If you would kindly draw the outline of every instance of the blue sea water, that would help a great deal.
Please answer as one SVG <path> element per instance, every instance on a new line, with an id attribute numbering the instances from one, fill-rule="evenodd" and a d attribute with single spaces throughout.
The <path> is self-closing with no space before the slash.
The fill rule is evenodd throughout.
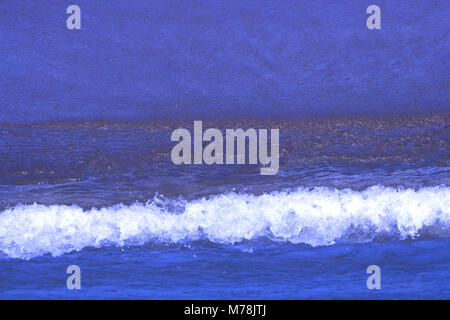
<path id="1" fill-rule="evenodd" d="M 366 1 L 229 1 L 225 2 L 139 1 L 77 2 L 82 11 L 82 30 L 70 31 L 65 28 L 65 7 L 53 1 L 6 1 L 2 1 L 0 19 L 0 270 L 0 299 L 136 299 L 448 299 L 450 295 L 450 131 L 448 57 L 449 4 L 443 1 L 377 1 L 382 10 L 382 30 L 370 31 L 365 28 Z M 260 165 L 174 165 L 170 160 L 172 130 L 182 127 L 192 130 L 194 120 L 204 120 L 204 128 L 280 129 L 280 167 L 277 175 L 261 176 Z M 381 290 L 368 290 L 366 268 L 372 264 L 381 268 Z M 67 290 L 67 266 L 80 266 L 82 290 Z"/>
<path id="2" fill-rule="evenodd" d="M 284 128 L 279 141 L 282 148 L 278 175 L 260 176 L 259 165 L 173 165 L 170 160 L 170 132 L 178 126 L 192 127 L 191 123 L 76 123 L 3 126 L 0 130 L 0 155 L 2 160 L 0 194 L 0 228 L 1 298 L 58 298 L 233 299 L 275 299 L 318 298 L 397 299 L 448 298 L 450 291 L 449 263 L 450 179 L 448 138 L 449 114 L 403 119 L 339 119 L 271 121 L 263 125 Z M 82 290 L 66 289 L 66 267 L 77 264 L 82 270 Z M 367 290 L 366 267 L 377 264 L 382 270 L 382 290 Z M 220 121 L 210 126 L 239 127 L 240 123 L 224 124 Z"/>

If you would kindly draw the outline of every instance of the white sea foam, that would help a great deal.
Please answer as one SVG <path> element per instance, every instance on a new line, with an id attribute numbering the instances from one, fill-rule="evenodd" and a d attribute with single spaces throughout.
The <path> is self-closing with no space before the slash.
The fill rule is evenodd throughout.
<path id="1" fill-rule="evenodd" d="M 430 187 L 417 190 L 409 189 L 397 189 L 375 186 L 362 192 L 321 188 L 309 190 L 302 189 L 266 194 L 258 196 L 230 193 L 193 201 L 172 200 L 162 206 L 160 197 L 146 204 L 120 205 L 85 211 L 77 206 L 51 205 L 18 205 L 0 213 L 0 251 L 4 256 L 25 259 L 46 254 L 59 255 L 90 246 L 95 247 L 110 245 L 141 245 L 149 242 L 176 243 L 206 239 L 216 243 L 232 244 L 242 241 L 264 237 L 277 241 L 308 244 L 314 246 L 329 245 L 339 241 L 364 242 L 382 238 L 404 239 L 417 237 L 423 234 L 446 238 L 450 237 L 450 187 Z"/>

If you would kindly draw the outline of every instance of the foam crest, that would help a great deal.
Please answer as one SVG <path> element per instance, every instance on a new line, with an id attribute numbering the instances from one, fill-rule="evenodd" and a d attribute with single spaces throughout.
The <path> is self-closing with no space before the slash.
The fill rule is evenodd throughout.
<path id="1" fill-rule="evenodd" d="M 231 245 L 246 240 L 253 240 L 264 237 L 274 241 L 309 244 L 313 246 L 330 245 L 338 241 L 363 242 L 385 239 L 403 239 L 424 236 L 450 238 L 450 188 L 441 186 L 418 189 L 397 189 L 375 186 L 361 192 L 324 188 L 302 189 L 264 194 L 259 196 L 231 193 L 191 201 L 156 198 L 146 204 L 120 205 L 85 211 L 76 205 L 18 205 L 0 213 L 0 252 L 8 257 L 26 259 L 46 254 L 57 256 L 87 247 L 142 245 L 150 242 L 165 243 L 180 243 L 206 239 L 212 242 Z"/>

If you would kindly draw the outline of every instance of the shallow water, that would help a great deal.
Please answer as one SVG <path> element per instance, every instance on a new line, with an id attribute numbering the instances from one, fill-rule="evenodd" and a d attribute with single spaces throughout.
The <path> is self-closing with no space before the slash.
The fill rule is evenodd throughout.
<path id="1" fill-rule="evenodd" d="M 450 258 L 448 247 L 450 215 L 450 181 L 448 137 L 448 114 L 410 118 L 297 121 L 253 123 L 254 127 L 280 128 L 280 171 L 274 176 L 260 176 L 259 165 L 175 165 L 170 162 L 170 131 L 179 126 L 192 127 L 190 123 L 73 123 L 2 127 L 0 140 L 3 163 L 1 170 L 0 256 L 2 268 L 2 298 L 284 298 L 447 298 L 450 291 L 448 269 Z M 81 267 L 83 290 L 76 292 L 65 289 L 65 269 L 73 263 Z M 382 290 L 372 291 L 366 288 L 366 267 L 378 264 L 382 271 Z M 210 123 L 221 128 L 237 128 L 243 123 Z"/>
<path id="2" fill-rule="evenodd" d="M 305 245 L 263 243 L 246 243 L 234 246 L 220 245 L 209 242 L 164 247 L 151 245 L 135 247 L 87 249 L 57 257 L 42 256 L 28 261 L 17 259 L 2 261 L 2 283 L 1 298 L 62 299 L 96 299 L 111 298 L 130 299 L 134 298 L 145 299 L 427 299 L 434 298 L 447 299 L 450 291 L 448 270 L 450 266 L 449 245 L 448 240 L 434 240 L 352 244 L 340 244 L 315 248 Z M 381 267 L 381 290 L 368 290 L 366 286 L 366 269 L 371 263 Z M 77 264 L 81 269 L 81 290 L 69 290 L 65 287 L 67 266 Z"/>

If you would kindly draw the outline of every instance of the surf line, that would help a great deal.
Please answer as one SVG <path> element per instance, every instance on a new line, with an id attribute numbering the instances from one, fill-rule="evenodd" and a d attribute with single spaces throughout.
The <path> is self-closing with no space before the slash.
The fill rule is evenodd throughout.
<path id="1" fill-rule="evenodd" d="M 256 129 L 250 128 L 245 131 L 242 129 L 225 129 L 225 160 L 224 157 L 224 138 L 221 130 L 214 128 L 210 128 L 203 132 L 203 126 L 202 121 L 194 121 L 193 140 L 193 156 L 192 153 L 192 139 L 191 132 L 184 128 L 179 128 L 174 130 L 171 135 L 171 141 L 177 141 L 171 152 L 171 160 L 175 165 L 186 164 L 241 164 L 246 164 L 246 148 L 248 140 L 248 164 L 260 164 L 264 166 L 260 168 L 260 175 L 275 175 L 279 169 L 279 129 L 270 129 L 270 156 L 268 153 L 268 129 Z M 203 148 L 203 142 L 211 142 Z"/>

